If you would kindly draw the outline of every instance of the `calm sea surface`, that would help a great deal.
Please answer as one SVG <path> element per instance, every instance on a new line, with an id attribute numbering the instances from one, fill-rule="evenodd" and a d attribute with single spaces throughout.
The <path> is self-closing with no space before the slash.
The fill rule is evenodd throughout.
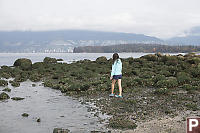
<path id="1" fill-rule="evenodd" d="M 85 59 L 94 60 L 98 57 L 102 56 L 106 56 L 108 59 L 112 57 L 112 53 L 0 53 L 0 66 L 5 65 L 9 65 L 7 66 L 13 65 L 14 61 L 19 58 L 27 58 L 32 60 L 32 62 L 37 62 L 44 61 L 42 60 L 46 57 L 49 57 L 60 58 L 64 60 L 64 62 L 70 63 L 70 62 L 74 61 L 81 60 Z M 137 58 L 147 54 L 149 53 L 119 53 L 120 58 L 124 58 L 131 57 Z"/>

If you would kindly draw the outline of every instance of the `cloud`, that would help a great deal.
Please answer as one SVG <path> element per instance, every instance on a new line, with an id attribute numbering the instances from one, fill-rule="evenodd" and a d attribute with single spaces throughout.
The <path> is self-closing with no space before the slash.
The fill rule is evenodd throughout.
<path id="1" fill-rule="evenodd" d="M 200 5 L 200 0 L 170 0 L 166 1 L 158 0 L 112 0 L 0 0 L 0 30 L 46 30 L 69 29 L 84 29 L 93 30 L 110 31 L 121 32 L 136 33 L 150 35 L 165 38 L 176 36 L 185 35 L 185 31 L 191 28 L 200 24 L 200 8 L 197 6 Z"/>

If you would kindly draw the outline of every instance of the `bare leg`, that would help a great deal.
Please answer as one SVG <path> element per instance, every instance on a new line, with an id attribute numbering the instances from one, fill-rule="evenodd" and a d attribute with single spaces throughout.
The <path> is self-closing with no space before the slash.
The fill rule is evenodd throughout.
<path id="1" fill-rule="evenodd" d="M 112 93 L 110 94 L 114 94 L 114 88 L 116 80 L 114 79 L 113 78 L 111 87 L 112 89 Z"/>
<path id="2" fill-rule="evenodd" d="M 121 83 L 121 79 L 118 79 L 119 92 L 119 96 L 122 96 L 122 90 Z"/>

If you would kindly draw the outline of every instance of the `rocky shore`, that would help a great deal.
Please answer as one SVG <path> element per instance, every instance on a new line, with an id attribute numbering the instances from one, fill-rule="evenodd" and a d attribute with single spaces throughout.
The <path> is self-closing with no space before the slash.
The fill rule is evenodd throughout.
<path id="1" fill-rule="evenodd" d="M 112 116 L 109 120 L 108 128 L 119 130 L 132 130 L 129 132 L 142 132 L 145 127 L 141 126 L 145 123 L 149 124 L 148 129 L 153 129 L 151 122 L 156 123 L 154 126 L 166 118 L 169 120 L 175 121 L 175 126 L 183 126 L 186 118 L 191 115 L 199 116 L 200 102 L 200 55 L 195 55 L 193 52 L 185 55 L 177 55 L 171 56 L 158 53 L 156 54 L 151 54 L 143 56 L 139 58 L 132 58 L 122 59 L 123 67 L 123 77 L 122 82 L 123 94 L 123 98 L 114 98 L 108 96 L 111 88 L 111 81 L 109 80 L 112 60 L 105 57 L 100 57 L 96 59 L 96 61 L 85 60 L 74 62 L 70 64 L 58 62 L 62 59 L 58 59 L 46 57 L 42 62 L 37 62 L 32 64 L 32 61 L 28 59 L 19 59 L 15 61 L 13 67 L 5 66 L 1 66 L 0 73 L 0 86 L 3 86 L 8 91 L 7 86 L 9 82 L 3 79 L 13 78 L 15 80 L 10 80 L 11 85 L 15 87 L 20 86 L 20 83 L 29 79 L 34 82 L 43 81 L 43 86 L 59 90 L 63 93 L 69 96 L 80 98 L 82 103 L 90 102 L 97 106 L 101 112 L 105 113 Z M 6 94 L 7 92 L 3 92 L 0 96 L 0 100 L 9 99 L 10 97 Z M 174 130 L 170 126 L 166 126 L 164 131 Z M 116 85 L 115 93 L 117 94 L 118 90 Z M 162 126 L 158 129 L 158 131 L 162 131 Z M 189 111 L 189 114 L 185 113 Z"/>

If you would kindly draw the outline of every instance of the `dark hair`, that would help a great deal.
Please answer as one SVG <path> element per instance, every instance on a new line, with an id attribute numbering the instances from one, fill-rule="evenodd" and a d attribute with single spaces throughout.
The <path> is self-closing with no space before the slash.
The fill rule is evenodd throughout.
<path id="1" fill-rule="evenodd" d="M 114 53 L 113 56 L 113 65 L 114 63 L 118 58 L 119 60 L 119 55 L 116 53 Z"/>

